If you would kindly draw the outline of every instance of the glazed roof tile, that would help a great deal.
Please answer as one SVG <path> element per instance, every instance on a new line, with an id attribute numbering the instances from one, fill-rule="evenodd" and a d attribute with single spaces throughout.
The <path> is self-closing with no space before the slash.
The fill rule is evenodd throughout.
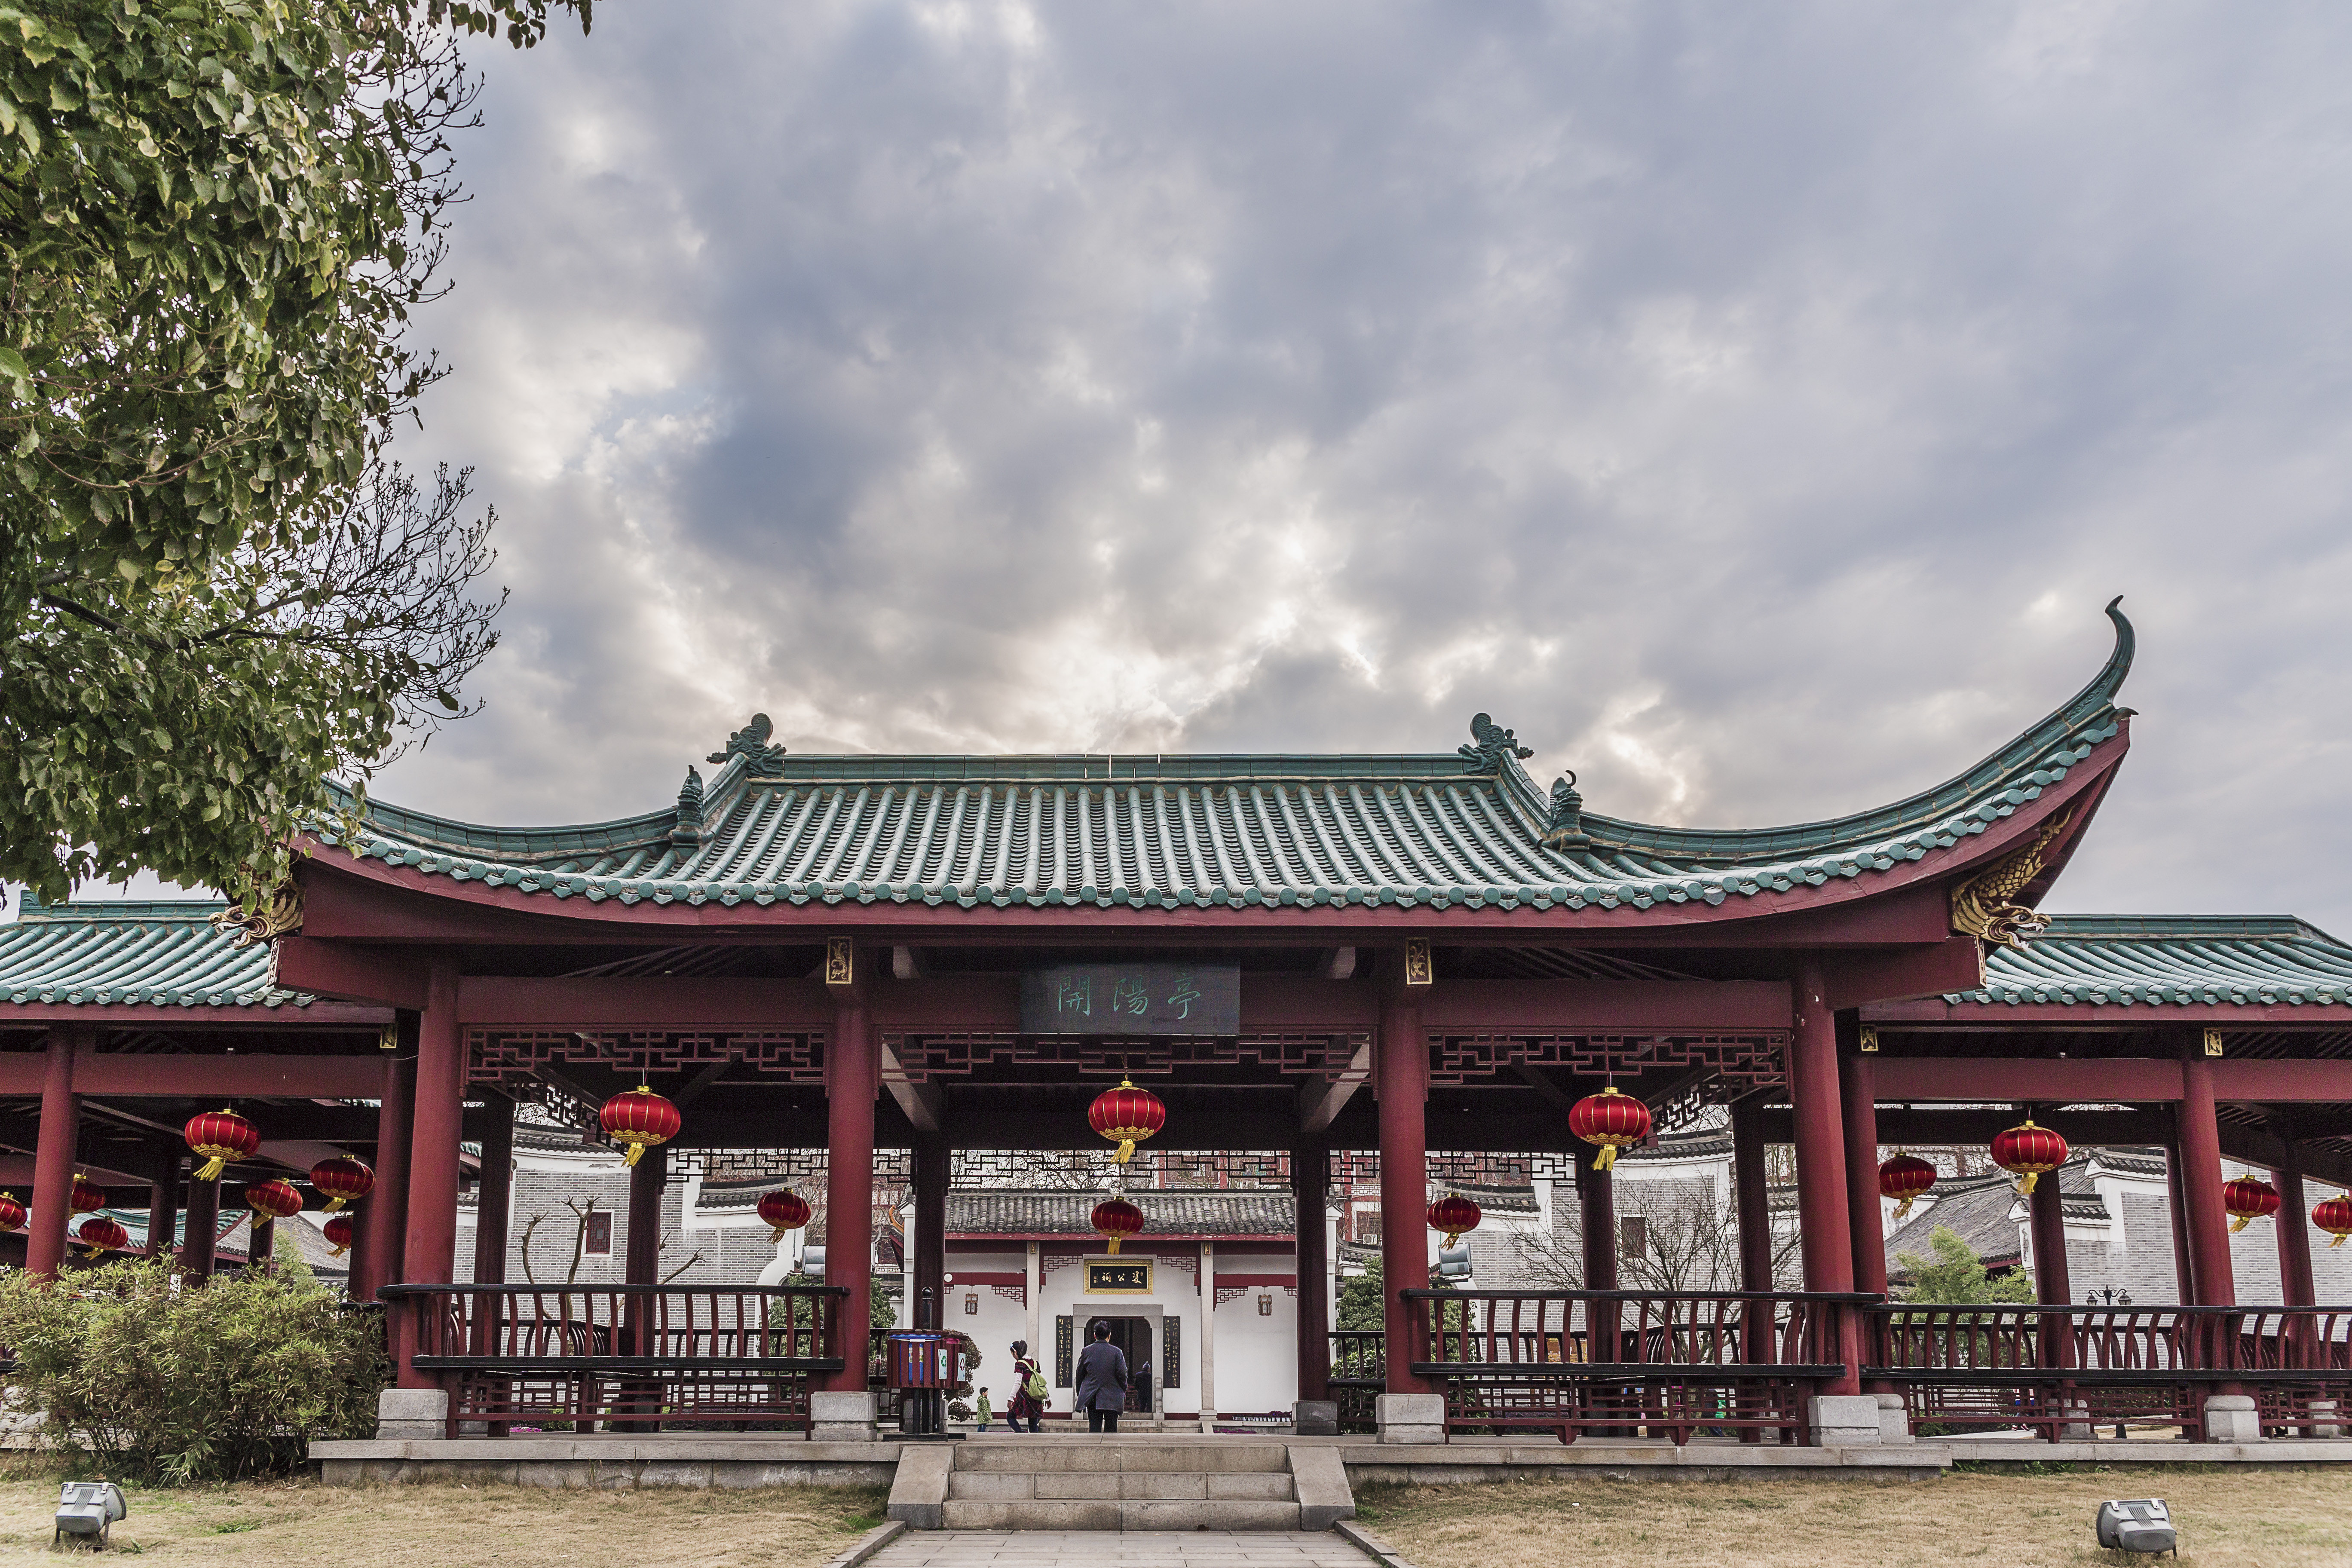
<path id="1" fill-rule="evenodd" d="M 1988 962 L 1986 984 L 1979 990 L 1945 995 L 1952 1005 L 2352 1005 L 2352 947 L 2293 917 L 2234 917 L 2070 915 L 2053 917 L 2048 929 L 2021 949 L 1997 948 Z"/>
<path id="2" fill-rule="evenodd" d="M 310 1005 L 316 998 L 270 984 L 271 949 L 263 942 L 238 947 L 235 932 L 209 923 L 225 903 L 96 901 L 46 906 L 26 892 L 15 922 L 0 926 L 0 1001 L 18 1005 L 143 1005 L 190 1007 Z"/>
<path id="3" fill-rule="evenodd" d="M 1139 1241 L 1247 1236 L 1290 1237 L 1294 1231 L 1295 1203 L 1289 1193 L 1225 1190 L 1195 1191 L 1144 1189 L 1124 1194 L 1146 1215 L 1146 1226 Z M 1096 1236 L 1089 1215 L 1107 1195 L 1100 1192 L 949 1192 L 944 1229 L 951 1236 Z"/>
<path id="4" fill-rule="evenodd" d="M 2036 726 L 1947 784 L 1877 810 L 1775 829 L 1687 829 L 1582 816 L 1588 844 L 1549 847 L 1553 805 L 1520 766 L 1510 736 L 1480 716 L 1459 752 L 1408 755 L 1096 756 L 794 756 L 730 749 L 707 784 L 692 775 L 676 807 L 606 823 L 547 828 L 488 828 L 370 802 L 352 854 L 422 873 L 570 900 L 770 906 L 888 901 L 964 908 L 1071 905 L 1173 910 L 1200 906 L 1622 908 L 1738 900 L 1886 872 L 1954 846 L 2018 811 L 2121 732 L 2115 700 L 2135 648 L 2130 624 L 2111 605 L 2116 647 L 2096 679 Z"/>

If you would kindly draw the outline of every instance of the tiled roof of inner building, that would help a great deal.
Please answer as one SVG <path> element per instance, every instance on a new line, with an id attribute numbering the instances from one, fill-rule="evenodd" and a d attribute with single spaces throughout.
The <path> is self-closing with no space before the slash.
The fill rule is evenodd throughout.
<path id="1" fill-rule="evenodd" d="M 1139 1240 L 1238 1236 L 1291 1237 L 1294 1232 L 1295 1200 L 1287 1193 L 1141 1189 L 1124 1194 L 1146 1215 L 1146 1226 Z M 1094 1236 L 1090 1212 L 1105 1197 L 1100 1192 L 949 1192 L 944 1226 L 948 1234 L 961 1236 Z"/>
<path id="2" fill-rule="evenodd" d="M 2049 928 L 2021 949 L 1995 948 L 1987 966 L 1986 985 L 1976 991 L 1946 994 L 1948 1003 L 1990 1005 L 2352 1005 L 2352 948 L 2300 920 L 2288 917 L 2070 915 L 2053 917 Z"/>
<path id="3" fill-rule="evenodd" d="M 2013 814 L 2120 733 L 2115 700 L 2134 653 L 2131 626 L 2112 605 L 2116 647 L 2100 674 L 2067 704 L 1960 776 L 1895 805 L 1843 817 L 1774 829 L 1682 829 L 1582 815 L 1587 843 L 1546 847 L 1556 823 L 1550 796 L 1523 772 L 1508 734 L 1480 718 L 1460 752 L 1405 755 L 1112 756 L 793 756 L 737 736 L 708 783 L 691 774 L 676 807 L 603 824 L 542 828 L 487 828 L 370 802 L 353 855 L 424 873 L 562 899 L 723 906 L 892 901 L 976 908 L 1079 904 L 1143 909 L 1388 904 L 1401 907 L 1619 908 L 1740 899 L 1887 871 L 1950 847 Z"/>
<path id="4" fill-rule="evenodd" d="M 310 1005 L 316 998 L 270 985 L 270 948 L 264 942 L 237 947 L 234 932 L 208 923 L 226 904 L 199 902 L 93 902 L 46 906 L 26 892 L 15 922 L 0 926 L 0 1002 L 17 1005 L 142 1005 L 192 1007 Z"/>

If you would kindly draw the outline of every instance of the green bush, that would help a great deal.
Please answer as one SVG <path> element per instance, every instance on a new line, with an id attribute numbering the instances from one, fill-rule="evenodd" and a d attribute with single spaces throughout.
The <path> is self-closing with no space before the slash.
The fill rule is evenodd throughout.
<path id="1" fill-rule="evenodd" d="M 175 1282 L 162 1260 L 122 1261 L 54 1281 L 18 1272 L 0 1281 L 0 1344 L 11 1348 L 18 1366 L 8 1381 L 22 1405 L 45 1415 L 48 1437 L 68 1452 L 87 1452 L 109 1476 L 173 1485 L 290 1471 L 302 1462 L 311 1438 L 372 1435 L 378 1393 L 391 1381 L 380 1314 L 343 1311 L 335 1297 L 306 1277 L 274 1274 L 224 1276 L 198 1285 Z"/>

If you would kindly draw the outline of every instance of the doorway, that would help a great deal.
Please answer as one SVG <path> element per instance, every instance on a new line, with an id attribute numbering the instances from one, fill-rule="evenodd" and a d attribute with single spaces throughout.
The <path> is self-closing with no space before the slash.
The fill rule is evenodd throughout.
<path id="1" fill-rule="evenodd" d="M 1130 1371 L 1124 1413 L 1147 1417 L 1152 1415 L 1159 1405 L 1160 1390 L 1153 1318 L 1096 1312 L 1087 1319 L 1089 1338 L 1093 1322 L 1106 1322 L 1110 1328 L 1110 1342 L 1120 1350 Z"/>

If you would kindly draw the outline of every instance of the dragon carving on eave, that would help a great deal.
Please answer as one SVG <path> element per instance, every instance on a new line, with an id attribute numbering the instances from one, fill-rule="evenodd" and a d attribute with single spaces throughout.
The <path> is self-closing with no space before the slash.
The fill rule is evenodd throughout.
<path id="1" fill-rule="evenodd" d="M 1955 932 L 1975 936 L 1983 943 L 2021 949 L 2025 939 L 2046 929 L 2050 921 L 2032 909 L 2012 900 L 2046 868 L 2048 850 L 2064 830 L 2073 814 L 2070 808 L 2043 825 L 2031 843 L 1987 869 L 1955 885 L 1950 893 L 1950 924 Z"/>

